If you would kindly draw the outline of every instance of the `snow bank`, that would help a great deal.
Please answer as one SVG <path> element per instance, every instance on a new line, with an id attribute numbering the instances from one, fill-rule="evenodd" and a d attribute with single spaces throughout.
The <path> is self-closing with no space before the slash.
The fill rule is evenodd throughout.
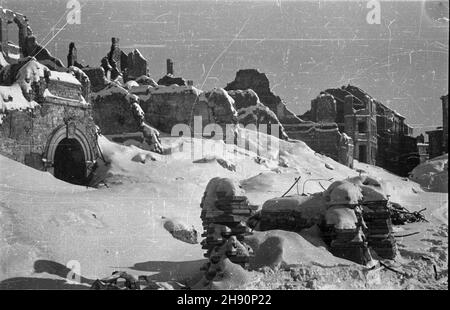
<path id="1" fill-rule="evenodd" d="M 448 154 L 444 154 L 444 155 L 434 158 L 423 163 L 414 168 L 410 174 L 410 179 L 418 183 L 425 189 L 432 192 L 439 192 L 448 193 Z"/>
<path id="2" fill-rule="evenodd" d="M 295 265 L 309 265 L 331 266 L 344 265 L 355 265 L 352 262 L 335 257 L 328 251 L 322 247 L 317 247 L 312 244 L 303 237 L 297 233 L 280 230 L 272 230 L 262 232 L 254 231 L 253 234 L 245 237 L 245 242 L 252 247 L 255 256 L 250 258 L 250 267 L 255 269 L 267 266 L 273 268 L 285 267 Z"/>

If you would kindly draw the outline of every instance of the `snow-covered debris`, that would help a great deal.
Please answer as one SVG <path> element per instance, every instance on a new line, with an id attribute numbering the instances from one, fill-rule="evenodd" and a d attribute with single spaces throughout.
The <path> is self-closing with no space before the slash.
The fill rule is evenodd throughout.
<path id="1" fill-rule="evenodd" d="M 182 221 L 178 219 L 173 219 L 162 217 L 164 229 L 168 231 L 174 238 L 187 243 L 192 244 L 198 244 L 198 233 L 194 226 L 189 226 Z"/>
<path id="2" fill-rule="evenodd" d="M 419 183 L 423 188 L 429 191 L 435 192 L 439 192 L 448 193 L 448 154 L 444 154 L 444 155 L 434 158 L 423 163 L 414 168 L 410 174 L 410 179 L 414 181 Z"/>
<path id="3" fill-rule="evenodd" d="M 2 68 L 8 66 L 9 64 L 4 57 L 3 53 L 1 51 L 0 53 L 0 68 Z"/>
<path id="4" fill-rule="evenodd" d="M 241 189 L 237 180 L 233 180 L 229 178 L 223 178 L 217 177 L 210 180 L 205 190 L 204 195 L 202 199 L 201 206 L 203 210 L 207 210 L 220 211 L 220 210 L 216 208 L 215 203 L 218 198 L 218 194 L 220 194 L 224 197 L 235 196 L 242 196 L 245 192 Z"/>
<path id="5" fill-rule="evenodd" d="M 33 109 L 37 106 L 39 106 L 39 104 L 33 100 L 29 101 L 25 98 L 22 92 L 20 85 L 16 83 L 11 86 L 0 86 L 0 113 L 10 110 L 20 110 Z M 0 122 L 1 124 L 1 119 Z"/>
<path id="6" fill-rule="evenodd" d="M 136 81 L 132 80 L 131 80 L 127 82 L 126 81 L 124 88 L 128 89 L 129 90 L 133 89 L 131 88 L 139 87 L 139 85 Z"/>
<path id="7" fill-rule="evenodd" d="M 32 58 L 24 64 L 17 72 L 15 80 L 20 86 L 24 94 L 28 94 L 32 92 L 32 83 L 38 82 L 43 78 L 50 75 L 50 70 L 45 66 L 40 63 L 33 58 Z"/>

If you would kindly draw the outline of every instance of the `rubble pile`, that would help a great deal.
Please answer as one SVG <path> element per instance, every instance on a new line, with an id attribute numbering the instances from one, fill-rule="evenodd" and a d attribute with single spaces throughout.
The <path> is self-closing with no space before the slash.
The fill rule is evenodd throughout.
<path id="1" fill-rule="evenodd" d="M 393 259 L 397 253 L 397 245 L 392 233 L 393 232 L 390 211 L 388 206 L 389 202 L 385 199 L 380 201 L 367 202 L 363 204 L 363 217 L 368 229 L 368 233 L 367 237 L 369 246 L 376 252 L 379 257 L 387 259 Z"/>
<path id="2" fill-rule="evenodd" d="M 229 258 L 231 262 L 238 264 L 247 269 L 251 253 L 251 249 L 243 243 L 244 237 L 252 232 L 245 222 L 257 211 L 258 206 L 249 204 L 247 197 L 243 196 L 226 196 L 226 192 L 216 192 L 218 198 L 215 202 L 215 206 L 218 210 L 210 210 L 202 208 L 201 218 L 203 222 L 204 232 L 202 236 L 206 238 L 202 241 L 202 248 L 206 250 L 205 257 L 210 258 L 210 263 L 214 264 L 219 252 L 225 251 L 225 255 Z"/>
<path id="3" fill-rule="evenodd" d="M 291 196 L 281 197 L 270 199 L 263 204 L 259 224 L 259 230 L 264 231 L 278 229 L 280 229 L 288 231 L 299 232 L 316 224 L 319 225 L 322 223 L 325 210 L 325 202 L 321 194 L 314 194 L 316 195 L 306 196 L 297 195 Z"/>
<path id="4" fill-rule="evenodd" d="M 369 250 L 369 243 L 364 232 L 364 231 L 368 231 L 361 214 L 357 211 L 353 211 L 357 219 L 354 227 L 337 227 L 333 224 L 326 224 L 322 229 L 322 236 L 324 240 L 329 246 L 330 252 L 335 256 L 353 261 L 359 264 L 366 265 L 373 260 Z M 351 210 L 351 206 L 347 206 L 349 212 Z M 357 210 L 358 206 L 352 206 Z"/>
<path id="5" fill-rule="evenodd" d="M 130 274 L 126 272 L 118 271 L 114 271 L 111 276 L 100 279 L 95 280 L 91 285 L 90 289 L 93 290 L 154 290 L 177 289 L 189 289 L 184 285 L 177 282 L 169 281 L 173 283 L 162 283 L 151 280 L 148 276 L 144 275 L 140 275 L 136 278 L 135 276 Z"/>

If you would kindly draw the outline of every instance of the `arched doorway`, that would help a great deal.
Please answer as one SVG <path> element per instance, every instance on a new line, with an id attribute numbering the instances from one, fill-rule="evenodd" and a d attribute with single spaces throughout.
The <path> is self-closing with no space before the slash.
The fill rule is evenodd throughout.
<path id="1" fill-rule="evenodd" d="M 86 184 L 86 160 L 82 145 L 78 141 L 77 139 L 69 138 L 63 138 L 59 143 L 56 148 L 53 161 L 54 176 L 59 179 L 73 184 L 82 185 Z"/>

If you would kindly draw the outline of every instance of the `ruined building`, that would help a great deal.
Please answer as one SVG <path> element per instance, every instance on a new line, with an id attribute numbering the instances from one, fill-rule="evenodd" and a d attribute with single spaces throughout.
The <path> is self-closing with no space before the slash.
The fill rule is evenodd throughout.
<path id="1" fill-rule="evenodd" d="M 23 15 L 0 7 L 0 48 L 3 52 L 1 57 L 3 58 L 1 62 L 5 61 L 8 63 L 12 63 L 17 61 L 21 56 L 21 52 L 25 50 L 26 40 L 27 37 L 32 34 L 32 32 L 28 25 L 28 19 Z M 8 36 L 8 28 L 16 27 L 18 31 L 18 45 L 14 44 Z M 3 67 L 5 65 L 0 63 Z"/>
<path id="2" fill-rule="evenodd" d="M 438 127 L 433 130 L 427 131 L 426 134 L 428 135 L 429 145 L 429 159 L 434 158 L 448 152 L 448 94 L 441 97 L 442 102 L 443 122 L 443 127 Z"/>
<path id="3" fill-rule="evenodd" d="M 23 15 L 0 7 L 0 49 L 2 53 L 0 57 L 0 66 L 4 67 L 9 64 L 17 63 L 21 57 L 33 57 L 42 64 L 48 67 L 49 69 L 59 71 L 65 71 L 63 63 L 58 59 L 52 56 L 49 51 L 37 42 L 32 30 L 28 23 L 28 19 Z M 18 36 L 18 45 L 12 42 L 15 38 L 8 37 L 8 30 L 15 27 L 13 25 L 17 26 Z"/>
<path id="4" fill-rule="evenodd" d="M 0 58 L 2 62 L 0 69 L 0 154 L 40 170 L 50 172 L 60 179 L 75 184 L 88 184 L 90 173 L 98 156 L 97 138 L 96 133 L 97 129 L 93 121 L 91 105 L 86 100 L 90 91 L 89 79 L 81 71 L 74 67 L 67 69 L 63 73 L 58 61 L 47 52 L 40 53 L 38 57 L 31 57 L 38 46 L 27 23 L 26 17 L 8 10 L 4 10 L 0 8 L 1 40 Z M 19 48 L 9 43 L 5 29 L 12 21 L 19 24 Z M 46 63 L 54 67 L 58 67 L 58 71 L 51 70 L 41 63 Z"/>
<path id="5" fill-rule="evenodd" d="M 376 115 L 376 106 L 374 100 L 357 88 L 349 85 L 349 86 L 336 89 L 328 89 L 311 102 L 311 110 L 306 114 L 300 117 L 321 124 L 327 123 L 336 125 L 339 132 L 345 134 L 352 139 L 353 147 L 353 155 L 358 161 L 375 165 L 376 163 L 377 146 Z M 308 137 L 303 137 L 308 144 Z M 322 151 L 318 147 L 315 151 Z"/>
<path id="6" fill-rule="evenodd" d="M 446 95 L 441 97 L 443 109 L 443 151 L 444 153 L 448 153 L 448 94 Z"/>
<path id="7" fill-rule="evenodd" d="M 407 176 L 409 172 L 420 163 L 420 159 L 416 138 L 412 138 L 412 128 L 406 124 L 404 117 L 375 99 L 357 87 L 349 85 L 339 88 L 327 89 L 311 102 L 311 110 L 299 117 L 320 124 L 336 125 L 339 132 L 350 137 L 353 143 L 353 155 L 358 161 L 382 167 L 401 176 Z M 311 134 L 305 134 L 301 138 L 315 150 L 319 152 L 328 152 L 327 146 L 320 145 Z"/>

